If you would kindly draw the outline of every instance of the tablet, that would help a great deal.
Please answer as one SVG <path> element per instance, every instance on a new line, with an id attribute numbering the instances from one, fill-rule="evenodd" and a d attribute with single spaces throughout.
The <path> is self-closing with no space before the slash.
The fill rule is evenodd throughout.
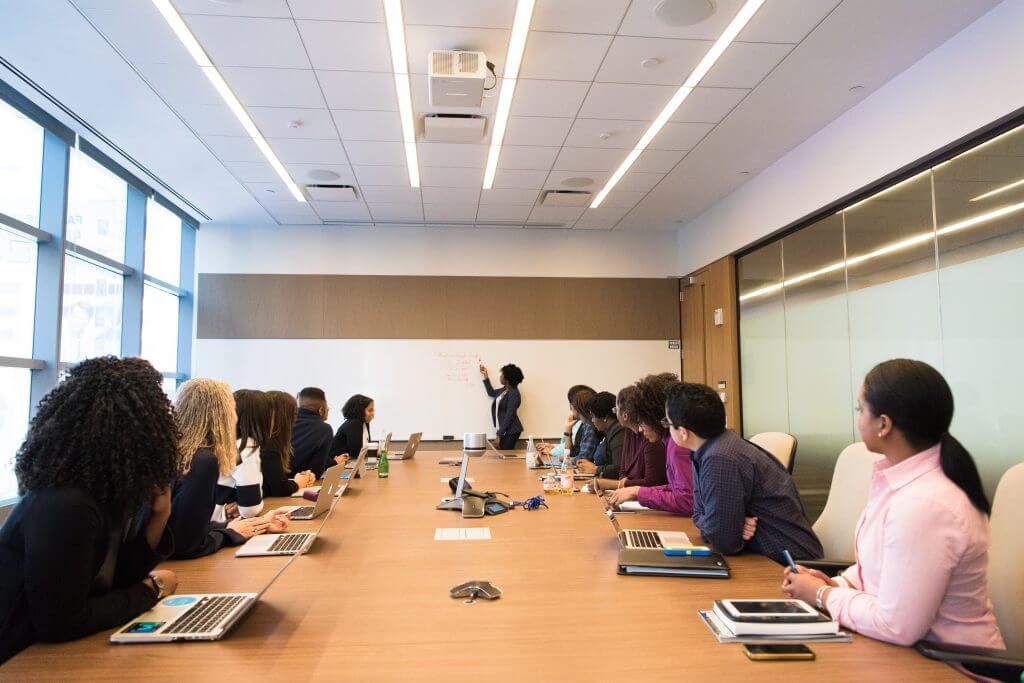
<path id="1" fill-rule="evenodd" d="M 721 600 L 730 616 L 739 619 L 749 618 L 774 619 L 784 620 L 789 619 L 800 620 L 806 618 L 817 618 L 821 615 L 812 607 L 801 600 Z"/>

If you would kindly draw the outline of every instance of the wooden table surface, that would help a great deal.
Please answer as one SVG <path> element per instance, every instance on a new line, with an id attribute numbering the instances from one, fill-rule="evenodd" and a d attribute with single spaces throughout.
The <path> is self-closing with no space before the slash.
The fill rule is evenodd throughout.
<path id="1" fill-rule="evenodd" d="M 730 580 L 619 576 L 616 572 L 617 540 L 597 500 L 592 495 L 547 496 L 550 509 L 527 512 L 519 508 L 498 516 L 466 520 L 458 513 L 433 509 L 449 489 L 440 479 L 458 475 L 458 468 L 439 464 L 437 453 L 421 452 L 415 460 L 392 462 L 390 478 L 380 481 L 372 470 L 344 495 L 308 554 L 298 558 L 227 637 L 217 642 L 132 645 L 109 645 L 109 631 L 71 643 L 33 645 L 0 669 L 0 680 L 22 680 L 271 680 L 448 681 L 489 677 L 514 683 L 555 680 L 661 681 L 687 678 L 856 681 L 960 678 L 952 669 L 907 650 L 855 635 L 853 643 L 814 644 L 815 662 L 750 662 L 737 644 L 718 644 L 696 614 L 718 598 L 780 598 L 781 567 L 755 555 L 728 558 L 734 574 Z M 226 548 L 212 557 L 165 564 L 178 573 L 181 593 L 258 591 L 287 558 L 237 558 Z M 468 470 L 476 488 L 503 491 L 520 500 L 542 492 L 536 471 L 527 471 L 522 460 L 473 459 Z M 473 579 L 490 580 L 505 593 L 500 600 L 469 605 L 448 596 L 451 586 Z M 691 519 L 654 513 L 619 515 L 622 526 L 684 530 L 696 538 Z M 435 542 L 435 527 L 490 527 L 490 541 Z M 322 520 L 292 523 L 295 531 L 315 529 Z M 278 499 L 269 505 L 295 503 Z"/>

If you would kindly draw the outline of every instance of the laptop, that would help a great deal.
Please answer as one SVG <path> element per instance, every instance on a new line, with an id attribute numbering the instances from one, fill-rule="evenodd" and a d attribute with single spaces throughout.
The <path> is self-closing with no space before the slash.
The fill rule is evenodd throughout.
<path id="1" fill-rule="evenodd" d="M 414 458 L 424 433 L 420 432 L 411 434 L 407 443 L 405 450 L 401 452 L 392 453 L 388 450 L 388 460 L 408 460 Z"/>
<path id="2" fill-rule="evenodd" d="M 327 512 L 331 506 L 331 501 L 340 485 L 341 475 L 345 468 L 340 465 L 335 465 L 324 472 L 318 494 L 327 491 L 326 495 L 318 495 L 315 505 L 296 507 L 290 510 L 291 520 L 312 520 Z"/>
<path id="3" fill-rule="evenodd" d="M 606 513 L 614 527 L 622 547 L 626 549 L 655 549 L 662 550 L 666 548 L 679 548 L 693 545 L 685 532 L 627 529 L 622 529 L 614 512 L 609 510 Z"/>
<path id="4" fill-rule="evenodd" d="M 499 459 L 525 459 L 526 457 L 525 453 L 518 453 L 511 451 L 502 451 L 497 449 L 491 440 L 485 439 L 486 451 L 492 454 Z"/>
<path id="5" fill-rule="evenodd" d="M 463 507 L 462 495 L 465 487 L 469 461 L 470 457 L 468 453 L 463 453 L 459 477 L 454 497 L 450 500 L 444 501 L 435 508 L 441 510 L 451 510 L 462 511 Z"/>
<path id="6" fill-rule="evenodd" d="M 392 434 L 391 432 L 387 432 L 382 440 L 375 442 L 371 442 L 365 445 L 374 453 L 367 458 L 367 466 L 375 467 L 382 449 L 389 451 Z"/>
<path id="7" fill-rule="evenodd" d="M 235 557 L 258 557 L 282 555 L 298 555 L 306 552 L 316 538 L 316 534 L 311 532 L 266 534 L 252 537 L 235 552 Z"/>
<path id="8" fill-rule="evenodd" d="M 361 450 L 358 457 L 355 461 L 346 463 L 345 470 L 339 475 L 342 482 L 341 486 L 336 489 L 334 496 L 341 496 L 347 489 L 350 483 L 355 479 L 361 478 L 365 472 L 365 468 L 369 446 L 364 445 Z"/>

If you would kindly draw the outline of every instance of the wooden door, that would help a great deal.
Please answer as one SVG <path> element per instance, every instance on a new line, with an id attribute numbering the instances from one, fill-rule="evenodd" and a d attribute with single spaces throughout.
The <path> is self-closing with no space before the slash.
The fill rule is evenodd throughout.
<path id="1" fill-rule="evenodd" d="M 705 331 L 704 317 L 705 311 L 705 287 L 702 275 L 692 276 L 693 284 L 687 284 L 691 278 L 684 278 L 681 290 L 681 336 L 682 358 L 682 377 L 685 382 L 707 383 Z"/>

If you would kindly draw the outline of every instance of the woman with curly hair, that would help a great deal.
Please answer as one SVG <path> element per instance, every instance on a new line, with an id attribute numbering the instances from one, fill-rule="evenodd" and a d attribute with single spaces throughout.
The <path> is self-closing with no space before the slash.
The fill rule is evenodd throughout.
<path id="1" fill-rule="evenodd" d="M 187 382 L 180 388 L 175 404 L 174 417 L 180 434 L 178 446 L 182 475 L 174 485 L 172 493 L 172 510 L 168 525 L 174 540 L 174 559 L 190 559 L 209 555 L 223 547 L 239 545 L 252 536 L 267 532 L 273 520 L 266 517 L 240 518 L 227 523 L 211 521 L 217 504 L 216 497 L 218 477 L 234 471 L 237 454 L 235 443 L 237 417 L 234 398 L 227 384 L 212 379 L 198 378 Z"/>
<path id="2" fill-rule="evenodd" d="M 71 640 L 124 624 L 175 591 L 178 582 L 173 572 L 153 568 L 171 552 L 172 540 L 165 528 L 171 506 L 170 485 L 178 475 L 177 435 L 169 401 L 161 388 L 162 376 L 144 359 L 104 357 L 86 360 L 69 370 L 68 376 L 42 399 L 14 463 L 21 498 L 0 531 L 0 664 L 32 643 Z"/>
<path id="3" fill-rule="evenodd" d="M 502 388 L 493 388 L 486 365 L 480 364 L 479 369 L 483 378 L 484 387 L 489 397 L 493 398 L 491 410 L 492 420 L 499 442 L 498 448 L 502 450 L 514 449 L 523 430 L 523 426 L 518 416 L 517 412 L 521 405 L 521 395 L 518 387 L 524 380 L 524 375 L 521 369 L 513 364 L 507 364 L 500 369 L 499 382 Z"/>
<path id="4" fill-rule="evenodd" d="M 307 470 L 288 477 L 292 448 L 292 434 L 298 410 L 297 401 L 292 395 L 282 391 L 271 391 L 267 393 L 272 402 L 273 416 L 273 429 L 260 453 L 261 468 L 263 479 L 263 497 L 281 497 L 290 496 L 299 489 L 311 486 L 315 483 L 316 477 L 311 471 Z"/>
<path id="5" fill-rule="evenodd" d="M 660 486 L 667 483 L 666 468 L 666 444 L 667 430 L 662 434 L 661 420 L 663 416 L 664 392 L 668 385 L 665 375 L 650 375 L 619 392 L 617 399 L 617 412 L 620 423 L 627 428 L 622 447 L 619 477 L 618 481 L 598 480 L 597 487 L 601 489 L 619 489 L 638 486 Z"/>
<path id="6" fill-rule="evenodd" d="M 375 403 L 373 399 L 361 394 L 355 394 L 346 401 L 342 409 L 342 414 L 345 419 L 338 429 L 333 439 L 329 453 L 333 462 L 329 460 L 325 463 L 325 467 L 334 464 L 342 464 L 349 458 L 354 459 L 358 456 L 363 446 L 370 443 L 372 439 L 369 426 L 375 416 Z"/>

